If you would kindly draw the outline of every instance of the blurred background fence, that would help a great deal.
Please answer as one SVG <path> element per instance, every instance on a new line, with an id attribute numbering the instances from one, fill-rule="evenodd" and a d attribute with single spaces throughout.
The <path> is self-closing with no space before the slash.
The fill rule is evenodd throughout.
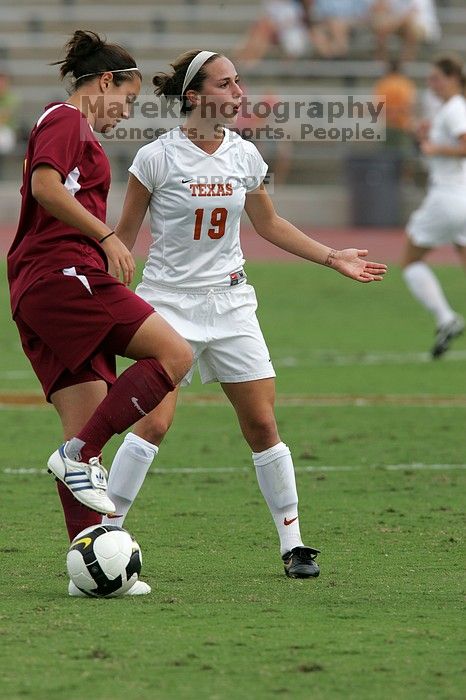
<path id="1" fill-rule="evenodd" d="M 378 81 L 386 76 L 388 58 L 402 59 L 392 105 L 396 112 L 397 86 L 410 114 L 389 124 L 386 141 L 377 144 L 295 140 L 286 143 L 264 139 L 257 143 L 275 176 L 275 197 L 282 212 L 296 221 L 325 226 L 402 226 L 411 210 L 420 202 L 425 184 L 425 171 L 413 137 L 413 121 L 424 115 L 430 104 L 425 82 L 431 57 L 440 52 L 465 53 L 466 7 L 464 0 L 438 0 L 437 4 L 418 0 L 439 25 L 425 27 L 416 41 L 409 43 L 405 24 L 381 34 L 379 14 L 374 18 L 374 4 L 369 0 L 353 0 L 351 12 L 345 2 L 346 16 L 330 17 L 328 9 L 339 3 L 242 0 L 227 3 L 211 0 L 117 0 L 108 3 L 101 0 L 17 0 L 6 5 L 4 0 L 0 8 L 0 202 L 2 224 L 15 222 L 19 202 L 18 189 L 27 134 L 46 104 L 67 95 L 57 76 L 58 70 L 49 63 L 62 57 L 62 46 L 77 27 L 104 33 L 108 39 L 124 45 L 135 55 L 144 77 L 143 94 L 151 95 L 151 77 L 155 71 L 168 69 L 168 62 L 189 48 L 210 49 L 224 53 L 235 61 L 248 94 L 272 103 L 291 95 L 311 99 L 313 95 L 378 95 Z M 106 149 L 112 161 L 113 181 L 110 216 L 117 216 L 128 166 L 141 142 L 133 140 L 108 142 Z M 13 140 L 6 136 L 9 126 L 14 133 Z M 406 83 L 404 93 L 400 86 L 400 75 Z M 410 84 L 412 105 L 405 89 Z"/>

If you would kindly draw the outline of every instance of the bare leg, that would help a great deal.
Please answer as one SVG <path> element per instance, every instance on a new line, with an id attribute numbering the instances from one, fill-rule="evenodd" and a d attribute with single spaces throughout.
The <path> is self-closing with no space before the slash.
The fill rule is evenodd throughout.
<path id="1" fill-rule="evenodd" d="M 417 54 L 420 37 L 420 33 L 413 16 L 409 16 L 403 23 L 399 30 L 403 43 L 401 54 L 401 60 L 405 63 L 415 60 Z"/>
<path id="2" fill-rule="evenodd" d="M 155 445 L 159 446 L 172 424 L 176 408 L 180 387 L 178 386 L 175 390 L 166 395 L 162 402 L 152 411 L 145 417 L 135 424 L 132 432 L 147 441 Z"/>
<path id="3" fill-rule="evenodd" d="M 348 37 L 350 28 L 347 21 L 336 18 L 331 18 L 328 22 L 328 26 L 332 51 L 332 56 L 337 57 L 342 57 L 347 55 L 349 48 Z"/>
<path id="4" fill-rule="evenodd" d="M 402 254 L 401 267 L 404 269 L 410 264 L 421 260 L 430 252 L 431 248 L 424 248 L 414 245 L 407 237 L 405 244 L 404 250 Z"/>
<path id="5" fill-rule="evenodd" d="M 324 58 L 332 58 L 332 48 L 326 24 L 325 22 L 321 22 L 321 23 L 314 25 L 310 31 L 311 41 L 318 55 Z"/>
<path id="6" fill-rule="evenodd" d="M 241 62 L 248 67 L 252 66 L 260 60 L 266 53 L 273 40 L 276 30 L 274 23 L 269 19 L 265 17 L 258 20 L 251 28 L 248 34 L 245 44 L 236 50 L 236 60 Z"/>
<path id="7" fill-rule="evenodd" d="M 158 314 L 154 313 L 148 317 L 135 333 L 125 351 L 125 356 L 137 360 L 148 358 L 153 358 L 159 361 L 171 378 L 175 385 L 179 383 L 191 366 L 193 359 L 193 354 L 189 343 L 183 338 Z"/>
<path id="8" fill-rule="evenodd" d="M 458 245 L 456 245 L 455 248 L 460 260 L 464 270 L 466 273 L 466 247 Z"/>
<path id="9" fill-rule="evenodd" d="M 255 452 L 260 452 L 274 446 L 280 441 L 274 413 L 275 391 L 275 383 L 273 378 L 269 378 L 255 381 L 236 383 L 222 383 L 223 390 L 235 409 L 243 435 L 251 448 Z"/>
<path id="10" fill-rule="evenodd" d="M 54 392 L 51 396 L 51 401 L 58 413 L 62 423 L 64 441 L 68 440 L 79 432 L 92 415 L 98 406 L 107 394 L 107 384 L 103 381 L 92 381 L 64 388 Z"/>

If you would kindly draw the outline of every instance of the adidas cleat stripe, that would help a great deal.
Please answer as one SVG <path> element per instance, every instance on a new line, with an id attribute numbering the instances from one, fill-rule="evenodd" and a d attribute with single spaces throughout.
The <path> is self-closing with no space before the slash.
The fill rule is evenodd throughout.
<path id="1" fill-rule="evenodd" d="M 90 458 L 89 463 L 79 462 L 67 457 L 63 444 L 50 457 L 47 464 L 49 471 L 64 484 L 80 503 L 94 511 L 104 514 L 115 512 L 115 506 L 106 493 L 106 471 L 97 458 Z"/>

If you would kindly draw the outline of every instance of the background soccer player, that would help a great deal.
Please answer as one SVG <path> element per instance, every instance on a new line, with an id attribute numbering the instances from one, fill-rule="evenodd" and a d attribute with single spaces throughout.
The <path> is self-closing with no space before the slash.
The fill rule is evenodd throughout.
<path id="1" fill-rule="evenodd" d="M 439 358 L 449 347 L 452 340 L 464 331 L 464 319 L 452 309 L 434 272 L 423 260 L 431 249 L 450 243 L 454 244 L 464 267 L 466 268 L 466 101 L 463 95 L 466 80 L 461 62 L 453 57 L 441 57 L 433 63 L 429 79 L 430 87 L 443 103 L 426 134 L 421 134 L 420 149 L 427 158 L 429 169 L 429 189 L 421 207 L 413 213 L 407 225 L 407 239 L 402 263 L 405 282 L 414 296 L 434 317 L 437 327 L 435 341 L 431 351 L 433 359 Z"/>

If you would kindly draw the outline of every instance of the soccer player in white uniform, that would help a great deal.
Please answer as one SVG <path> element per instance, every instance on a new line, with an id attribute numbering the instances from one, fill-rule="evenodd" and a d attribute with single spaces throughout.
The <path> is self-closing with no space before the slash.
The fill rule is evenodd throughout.
<path id="1" fill-rule="evenodd" d="M 431 353 L 434 359 L 442 356 L 448 349 L 452 340 L 464 331 L 464 319 L 451 308 L 436 276 L 423 259 L 431 249 L 450 243 L 454 244 L 462 263 L 466 268 L 466 101 L 463 95 L 466 80 L 461 63 L 453 57 L 442 57 L 434 62 L 429 78 L 430 87 L 443 103 L 433 120 L 427 138 L 421 139 L 421 151 L 428 158 L 429 176 L 429 188 L 423 203 L 412 215 L 407 226 L 407 238 L 402 263 L 405 282 L 416 299 L 434 316 L 437 330 Z"/>
<path id="2" fill-rule="evenodd" d="M 302 544 L 298 516 L 298 498 L 291 452 L 279 437 L 274 413 L 275 373 L 255 313 L 257 305 L 254 289 L 246 282 L 239 234 L 241 213 L 245 209 L 258 234 L 281 248 L 311 261 L 326 265 L 355 280 L 366 282 L 383 279 L 386 266 L 365 261 L 366 250 L 349 249 L 338 251 L 318 243 L 278 216 L 262 183 L 267 167 L 255 146 L 223 126 L 233 125 L 243 97 L 234 65 L 226 57 L 209 51 L 190 51 L 174 60 L 172 75 L 160 74 L 153 79 L 157 94 L 179 97 L 186 122 L 140 149 L 132 163 L 122 218 L 116 230 L 131 250 L 148 207 L 150 212 L 152 243 L 138 292 L 192 345 L 203 383 L 218 381 L 236 411 L 244 437 L 251 448 L 259 485 L 277 528 L 285 571 L 289 577 L 316 577 L 320 570 L 314 559 L 319 551 Z M 155 411 L 143 418 L 125 439 L 111 466 L 108 491 L 117 508 L 117 516 L 103 522 L 122 524 L 173 417 L 177 390 Z M 189 371 L 182 383 L 190 383 L 193 372 Z"/>

